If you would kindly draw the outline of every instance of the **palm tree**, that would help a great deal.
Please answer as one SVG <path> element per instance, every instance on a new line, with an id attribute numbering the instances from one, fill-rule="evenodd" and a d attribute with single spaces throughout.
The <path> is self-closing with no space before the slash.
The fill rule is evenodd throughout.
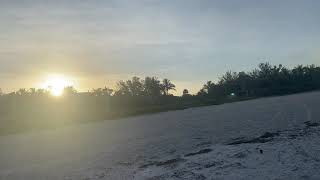
<path id="1" fill-rule="evenodd" d="M 162 90 L 160 82 L 157 77 L 146 77 L 144 81 L 143 80 L 144 84 L 144 91 L 147 96 L 156 97 L 161 95 L 161 88 Z"/>
<path id="2" fill-rule="evenodd" d="M 186 89 L 184 89 L 183 92 L 183 96 L 188 96 L 189 95 L 189 91 Z"/>
<path id="3" fill-rule="evenodd" d="M 205 93 L 210 94 L 215 85 L 212 81 L 207 81 L 206 85 L 205 83 L 203 87 L 203 92 L 207 92 Z"/>
<path id="4" fill-rule="evenodd" d="M 135 76 L 131 78 L 133 79 L 131 80 L 126 81 L 126 83 L 132 96 L 139 96 L 143 95 L 143 92 L 144 88 L 143 83 L 140 79 L 140 78 Z"/>
<path id="5" fill-rule="evenodd" d="M 161 90 L 162 90 L 164 95 L 169 95 L 169 91 L 172 90 L 176 90 L 175 87 L 176 87 L 173 83 L 172 84 L 170 80 L 165 78 L 166 79 L 163 79 L 161 86 Z"/>

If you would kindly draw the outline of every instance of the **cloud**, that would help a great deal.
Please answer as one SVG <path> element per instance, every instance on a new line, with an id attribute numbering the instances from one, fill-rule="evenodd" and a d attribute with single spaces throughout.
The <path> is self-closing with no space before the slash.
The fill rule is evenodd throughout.
<path id="1" fill-rule="evenodd" d="M 95 77 L 101 80 L 110 75 L 122 78 L 124 74 L 153 75 L 172 78 L 182 82 L 188 81 L 197 82 L 214 79 L 227 70 L 245 70 L 253 67 L 260 62 L 262 58 L 266 58 L 275 63 L 290 64 L 302 63 L 300 59 L 307 63 L 315 63 L 314 58 L 309 59 L 309 54 L 314 54 L 314 49 L 319 47 L 319 38 L 320 26 L 318 22 L 320 2 L 311 0 L 301 1 L 257 1 L 251 0 L 239 1 L 205 0 L 197 2 L 192 0 L 174 0 L 170 1 L 154 0 L 130 1 L 132 0 L 104 1 L 94 0 L 90 1 L 78 0 L 65 1 L 61 0 L 56 1 L 42 0 L 16 1 L 2 0 L 0 10 L 0 76 L 3 83 L 9 82 L 13 76 L 20 78 L 22 83 L 27 76 L 31 79 L 40 74 L 51 72 L 57 72 L 70 74 L 81 77 Z M 299 52 L 300 56 L 288 56 Z"/>

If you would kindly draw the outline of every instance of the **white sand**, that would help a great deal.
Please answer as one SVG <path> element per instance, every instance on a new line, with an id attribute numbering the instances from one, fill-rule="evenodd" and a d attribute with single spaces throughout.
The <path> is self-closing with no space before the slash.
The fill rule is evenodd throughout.
<path id="1" fill-rule="evenodd" d="M 250 179 L 312 179 L 316 180 L 320 179 L 320 127 L 298 129 L 281 132 L 279 137 L 274 138 L 272 141 L 265 143 L 259 143 L 232 145 L 212 145 L 205 147 L 198 148 L 197 153 L 191 156 L 182 155 L 174 157 L 155 159 L 145 166 L 138 167 L 135 175 L 135 179 L 180 179 L 231 179 L 241 179 L 245 180 Z M 203 152 L 201 155 L 199 152 Z"/>
<path id="2" fill-rule="evenodd" d="M 320 179 L 319 153 L 320 149 L 319 127 L 307 127 L 304 123 L 305 121 L 320 122 L 320 92 L 315 92 L 288 96 L 260 99 L 223 105 L 189 109 L 142 116 L 120 120 L 78 125 L 49 131 L 5 136 L 0 137 L 0 179 L 30 179 L 34 180 L 51 179 L 180 179 Z M 227 145 L 227 143 L 245 139 L 249 140 L 262 135 L 266 132 L 277 132 L 278 130 L 280 135 L 265 143 L 251 143 L 235 145 Z M 202 150 L 206 153 L 185 156 L 186 154 L 195 153 Z M 261 148 L 264 154 L 259 153 Z"/>

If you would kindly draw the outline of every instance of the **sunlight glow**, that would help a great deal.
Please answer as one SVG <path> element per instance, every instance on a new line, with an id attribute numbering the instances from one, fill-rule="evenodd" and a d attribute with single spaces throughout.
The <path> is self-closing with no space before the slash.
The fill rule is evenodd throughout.
<path id="1" fill-rule="evenodd" d="M 64 88 L 69 86 L 73 86 L 73 85 L 72 81 L 62 75 L 50 75 L 44 83 L 43 82 L 42 88 L 47 89 L 51 94 L 52 95 L 58 97 L 63 95 Z"/>

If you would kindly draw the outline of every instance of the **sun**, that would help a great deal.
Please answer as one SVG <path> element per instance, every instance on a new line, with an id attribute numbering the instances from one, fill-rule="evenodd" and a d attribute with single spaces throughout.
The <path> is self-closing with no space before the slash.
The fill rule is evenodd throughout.
<path id="1" fill-rule="evenodd" d="M 64 91 L 65 87 L 72 86 L 74 86 L 73 85 L 72 81 L 65 77 L 66 76 L 60 75 L 50 75 L 43 84 L 42 86 L 43 88 L 48 90 L 51 94 L 52 95 L 57 97 L 62 96 Z"/>

